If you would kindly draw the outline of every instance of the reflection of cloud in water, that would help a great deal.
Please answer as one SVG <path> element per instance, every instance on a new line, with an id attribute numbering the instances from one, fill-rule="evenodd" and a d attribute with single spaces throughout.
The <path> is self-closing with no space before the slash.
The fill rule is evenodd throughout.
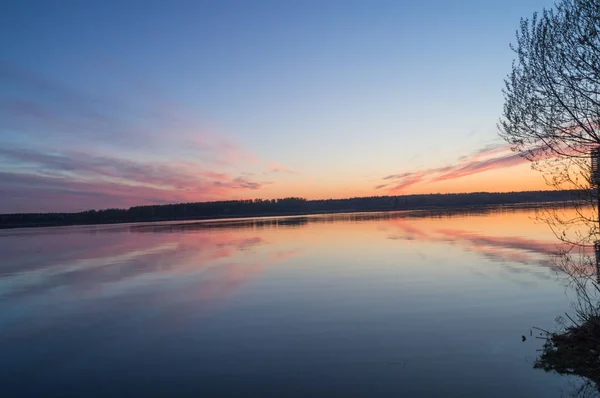
<path id="1" fill-rule="evenodd" d="M 202 289 L 208 292 L 217 292 L 220 279 L 226 279 L 222 284 L 236 284 L 254 274 L 254 263 L 272 263 L 283 260 L 275 256 L 262 256 L 254 250 L 267 243 L 260 236 L 234 235 L 222 232 L 198 231 L 193 234 L 138 234 L 124 233 L 95 236 L 75 233 L 70 236 L 62 234 L 44 236 L 36 241 L 21 238 L 13 242 L 21 246 L 10 249 L 9 242 L 2 242 L 16 262 L 0 268 L 0 297 L 8 298 L 55 291 L 59 289 L 72 289 L 89 292 L 110 289 L 116 290 L 120 285 L 127 284 L 137 286 L 158 279 L 175 279 L 183 275 L 196 275 L 195 281 L 203 285 Z M 31 244 L 37 248 L 33 255 L 23 256 L 22 252 Z M 71 251 L 65 240 L 77 245 Z M 210 280 L 210 286 L 203 284 L 204 280 Z"/>
<path id="2" fill-rule="evenodd" d="M 14 308 L 43 299 L 37 305 L 48 306 L 48 317 L 42 316 L 22 322 L 24 312 L 4 313 L 0 319 L 4 326 L 0 333 L 0 339 L 5 341 L 17 339 L 34 339 L 38 336 L 53 335 L 57 317 L 64 308 L 71 314 L 84 311 L 80 314 L 71 316 L 87 321 L 77 326 L 82 333 L 94 327 L 95 322 L 106 321 L 116 315 L 136 318 L 138 314 L 128 314 L 128 308 L 136 307 L 131 303 L 142 303 L 156 317 L 167 317 L 172 327 L 179 314 L 201 314 L 204 310 L 229 297 L 262 272 L 268 266 L 282 262 L 300 253 L 300 249 L 271 248 L 263 251 L 262 246 L 271 245 L 253 230 L 235 231 L 196 230 L 192 233 L 157 233 L 141 234 L 122 229 L 117 233 L 82 233 L 81 229 L 72 229 L 71 233 L 16 235 L 17 239 L 6 236 L 0 242 L 0 251 L 5 251 L 15 262 L 0 266 L 0 300 Z M 90 298 L 94 301 L 95 314 L 85 312 L 86 306 L 80 306 Z M 162 300 L 165 294 L 169 294 L 169 300 Z M 33 246 L 34 252 L 25 255 Z M 183 310 L 191 305 L 194 310 Z M 184 301 L 174 302 L 175 297 Z M 132 319 L 132 326 L 138 322 Z"/>
<path id="3" fill-rule="evenodd" d="M 264 243 L 264 241 L 261 237 L 255 236 L 257 237 L 254 237 L 242 239 L 237 243 L 236 242 L 235 247 L 239 250 L 246 250 L 256 246 L 262 243 Z M 225 244 L 217 244 L 218 247 L 221 247 L 230 245 L 230 242 L 226 242 Z"/>
<path id="4" fill-rule="evenodd" d="M 557 253 L 559 246 L 556 242 L 545 241 L 541 241 L 515 236 L 491 236 L 455 229 L 440 229 L 435 232 L 441 235 L 445 236 L 454 241 L 467 241 L 472 242 L 473 246 L 484 247 L 488 246 L 519 250 L 536 253 L 549 254 Z"/>
<path id="5" fill-rule="evenodd" d="M 388 235 L 388 239 L 409 241 L 416 240 L 426 242 L 443 242 L 461 246 L 463 250 L 477 253 L 489 260 L 504 263 L 513 263 L 542 266 L 556 270 L 551 260 L 551 256 L 557 254 L 561 246 L 555 242 L 538 240 L 516 236 L 494 236 L 465 230 L 441 228 L 430 230 L 420 228 L 410 221 L 397 219 L 389 223 L 399 231 Z M 534 274 L 541 278 L 547 279 L 549 277 L 544 273 L 540 273 L 530 268 L 523 268 L 504 264 L 504 269 L 511 273 L 521 273 Z"/>
<path id="6" fill-rule="evenodd" d="M 302 251 L 299 249 L 291 249 L 293 250 L 279 251 L 275 252 L 270 255 L 270 259 L 277 262 L 283 261 L 293 257 L 299 254 Z"/>

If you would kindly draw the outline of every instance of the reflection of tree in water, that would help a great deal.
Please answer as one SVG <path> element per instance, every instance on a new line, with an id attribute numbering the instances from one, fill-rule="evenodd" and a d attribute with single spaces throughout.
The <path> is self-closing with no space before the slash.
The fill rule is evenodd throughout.
<path id="1" fill-rule="evenodd" d="M 570 287 L 574 293 L 574 299 L 571 312 L 565 313 L 565 317 L 558 317 L 557 321 L 560 327 L 558 331 L 554 332 L 543 331 L 542 335 L 546 340 L 540 354 L 534 363 L 534 368 L 563 375 L 581 377 L 581 383 L 570 392 L 572 397 L 600 397 L 600 285 L 598 281 L 600 277 L 600 270 L 598 261 L 600 254 L 600 246 L 582 245 L 578 247 L 572 247 L 567 251 L 554 258 L 555 265 L 563 272 Z"/>
<path id="2" fill-rule="evenodd" d="M 220 229 L 254 229 L 277 228 L 291 228 L 303 226 L 308 223 L 307 217 L 275 217 L 271 218 L 238 219 L 203 222 L 170 223 L 160 224 L 135 224 L 130 227 L 131 232 L 149 232 L 153 233 L 160 232 L 189 232 L 201 230 Z"/>
<path id="3" fill-rule="evenodd" d="M 539 355 L 534 364 L 535 368 L 564 375 L 577 376 L 583 378 L 582 384 L 574 389 L 572 396 L 579 397 L 600 397 L 600 286 L 598 282 L 600 275 L 599 260 L 600 254 L 600 247 L 595 244 L 593 252 L 590 246 L 581 246 L 575 255 L 571 252 L 563 254 L 555 259 L 557 266 L 564 272 L 575 295 L 571 313 L 566 313 L 564 318 L 559 316 L 557 320 L 561 328 L 556 332 L 544 332 L 546 341 Z"/>
<path id="4" fill-rule="evenodd" d="M 514 213 L 520 211 L 528 212 L 532 209 L 549 208 L 571 208 L 568 204 L 545 203 L 534 206 L 525 205 L 513 206 L 508 205 L 502 206 L 481 206 L 459 209 L 438 209 L 420 210 L 351 213 L 316 214 L 305 216 L 276 216 L 252 218 L 222 219 L 206 221 L 167 222 L 161 223 L 142 223 L 132 224 L 127 228 L 132 232 L 142 233 L 147 232 L 188 232 L 200 230 L 219 229 L 249 229 L 294 228 L 302 227 L 312 224 L 353 223 L 365 221 L 384 221 L 421 218 L 438 218 L 447 219 L 456 217 L 475 216 L 504 213 Z"/>

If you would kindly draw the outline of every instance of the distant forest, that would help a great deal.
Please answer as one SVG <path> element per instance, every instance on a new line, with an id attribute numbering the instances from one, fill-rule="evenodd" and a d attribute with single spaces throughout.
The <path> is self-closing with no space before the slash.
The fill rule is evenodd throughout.
<path id="1" fill-rule="evenodd" d="M 541 203 L 554 203 L 570 201 L 577 197 L 576 191 L 529 191 L 525 192 L 489 193 L 434 194 L 393 196 L 361 197 L 342 199 L 309 200 L 295 197 L 269 200 L 261 199 L 137 206 L 126 209 L 91 210 L 74 213 L 40 213 L 6 214 L 0 215 L 0 228 L 34 227 L 97 224 L 207 219 L 258 216 L 315 214 L 319 213 L 435 209 L 454 209 L 485 206 L 510 205 L 523 205 Z"/>

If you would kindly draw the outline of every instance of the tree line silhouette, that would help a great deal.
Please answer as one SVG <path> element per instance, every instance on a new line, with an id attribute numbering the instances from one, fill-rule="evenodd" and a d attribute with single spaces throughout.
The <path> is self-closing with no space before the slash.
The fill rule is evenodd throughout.
<path id="1" fill-rule="evenodd" d="M 278 199 L 263 199 L 223 201 L 137 206 L 126 209 L 91 210 L 73 213 L 36 213 L 4 214 L 0 215 L 0 228 L 30 227 L 99 224 L 160 221 L 189 220 L 199 219 L 280 215 L 308 214 L 334 212 L 347 212 L 430 209 L 442 208 L 447 209 L 483 206 L 528 204 L 549 202 L 553 203 L 572 200 L 576 191 L 528 191 L 524 192 L 490 193 L 430 194 L 395 196 L 358 197 L 343 199 L 308 200 L 303 198 L 293 197 Z"/>

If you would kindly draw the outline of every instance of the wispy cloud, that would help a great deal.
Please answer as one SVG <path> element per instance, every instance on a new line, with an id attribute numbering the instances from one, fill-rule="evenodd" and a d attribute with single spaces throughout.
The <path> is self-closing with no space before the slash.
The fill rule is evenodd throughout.
<path id="1" fill-rule="evenodd" d="M 134 87 L 124 86 L 122 95 L 92 95 L 28 69 L 0 60 L 0 84 L 9 89 L 0 92 L 0 129 L 16 132 L 23 138 L 38 141 L 46 145 L 58 145 L 62 148 L 77 148 L 93 146 L 97 148 L 117 147 L 124 151 L 171 153 L 195 157 L 198 162 L 225 165 L 240 163 L 258 163 L 257 157 L 214 126 L 197 120 L 196 113 L 187 112 L 180 106 L 164 98 L 136 95 Z"/>
<path id="2" fill-rule="evenodd" d="M 216 127 L 198 121 L 195 114 L 187 113 L 163 98 L 156 97 L 131 100 L 138 97 L 133 93 L 117 96 L 90 94 L 22 67 L 0 60 L 0 84 L 8 89 L 0 91 L 0 131 L 9 133 L 0 138 L 0 172 L 5 177 L 0 183 L 3 200 L 0 204 L 0 212 L 56 210 L 80 210 L 92 207 L 124 207 L 135 204 L 227 199 L 240 196 L 239 192 L 259 190 L 272 182 L 255 180 L 250 171 L 272 171 L 270 166 Z M 281 167 L 280 172 L 292 172 Z M 136 90 L 132 86 L 122 90 Z"/>
<path id="3" fill-rule="evenodd" d="M 386 176 L 382 178 L 384 184 L 377 185 L 374 189 L 381 189 L 387 187 L 391 193 L 396 193 L 401 192 L 412 186 L 422 183 L 431 183 L 456 179 L 484 172 L 491 170 L 511 167 L 526 163 L 529 161 L 518 154 L 510 152 L 510 148 L 505 145 L 492 144 L 484 147 L 476 151 L 470 155 L 461 157 L 456 164 L 423 170 L 393 174 Z"/>
<path id="4" fill-rule="evenodd" d="M 516 166 L 522 164 L 530 162 L 518 154 L 514 153 L 512 154 L 504 155 L 489 159 L 481 160 L 468 160 L 465 165 L 459 165 L 446 171 L 432 179 L 432 181 L 438 181 L 449 180 L 463 177 L 474 174 L 480 173 L 494 169 L 498 169 Z"/>
<path id="5" fill-rule="evenodd" d="M 0 149 L 0 166 L 4 162 L 11 165 L 11 171 L 0 172 L 0 191 L 7 200 L 0 205 L 0 212 L 51 210 L 81 210 L 93 207 L 123 207 L 144 203 L 161 203 L 183 201 L 213 200 L 227 197 L 235 192 L 259 189 L 271 182 L 251 180 L 247 177 L 237 176 L 208 169 L 193 163 L 177 162 L 141 162 L 120 158 L 73 152 L 65 153 L 43 153 L 31 150 Z M 21 197 L 37 198 L 39 208 L 31 208 L 31 201 L 22 202 Z M 56 200 L 47 201 L 50 197 Z"/>
<path id="6" fill-rule="evenodd" d="M 407 172 L 405 173 L 395 174 L 389 175 L 383 178 L 383 180 L 394 180 L 399 179 L 410 176 L 414 173 Z"/>
<path id="7" fill-rule="evenodd" d="M 473 152 L 472 154 L 463 156 L 459 158 L 459 161 L 471 161 L 478 160 L 492 156 L 498 154 L 505 153 L 511 148 L 505 143 L 493 143 L 482 146 L 483 147 Z"/>
<path id="8" fill-rule="evenodd" d="M 297 172 L 282 165 L 274 162 L 269 165 L 269 169 L 271 172 L 280 173 L 294 174 L 298 174 Z"/>
<path id="9" fill-rule="evenodd" d="M 213 185 L 217 187 L 222 187 L 232 189 L 246 189 L 255 190 L 259 189 L 265 185 L 271 184 L 273 182 L 257 182 L 251 181 L 246 178 L 242 177 L 236 177 L 235 179 L 228 181 L 214 181 Z"/>

